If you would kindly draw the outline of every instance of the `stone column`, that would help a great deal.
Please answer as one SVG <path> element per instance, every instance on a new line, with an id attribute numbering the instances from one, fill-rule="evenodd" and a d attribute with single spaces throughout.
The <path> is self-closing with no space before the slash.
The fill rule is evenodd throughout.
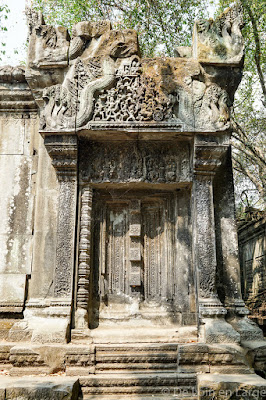
<path id="1" fill-rule="evenodd" d="M 220 166 L 225 155 L 228 149 L 228 145 L 219 144 L 219 141 L 215 137 L 205 141 L 197 138 L 194 150 L 194 172 L 193 187 L 194 223 L 193 230 L 194 260 L 196 268 L 198 281 L 198 295 L 200 324 L 200 328 L 199 332 L 201 339 L 208 343 L 239 343 L 241 337 L 224 318 L 227 312 L 219 299 L 217 291 L 217 257 L 215 224 L 214 211 L 213 186 L 213 180 L 217 170 Z"/>
<path id="2" fill-rule="evenodd" d="M 225 160 L 222 166 L 216 175 L 214 182 L 214 194 L 215 216 L 217 247 L 217 261 L 220 284 L 223 289 L 225 306 L 229 313 L 235 313 L 238 315 L 247 315 L 248 311 L 242 298 L 240 270 L 238 248 L 237 228 L 235 218 L 233 175 L 231 157 L 230 147 L 227 152 Z"/>
<path id="3" fill-rule="evenodd" d="M 60 186 L 59 193 L 58 216 L 57 229 L 56 261 L 54 279 L 54 296 L 56 302 L 60 302 L 64 305 L 70 305 L 72 301 L 73 275 L 74 271 L 75 251 L 76 214 L 77 190 L 77 137 L 74 135 L 51 135 L 45 137 L 45 145 L 52 160 L 52 163 L 56 170 Z"/>
<path id="4" fill-rule="evenodd" d="M 208 317 L 226 314 L 226 310 L 222 305 L 218 297 L 216 283 L 216 272 L 217 268 L 216 253 L 215 225 L 214 220 L 213 187 L 213 179 L 216 169 L 221 163 L 220 159 L 225 150 L 223 146 L 205 145 L 195 145 L 194 160 L 193 200 L 193 207 L 194 211 L 193 220 L 193 234 L 194 256 L 198 280 L 198 292 L 200 317 Z"/>
<path id="5" fill-rule="evenodd" d="M 75 322 L 75 326 L 77 329 L 88 328 L 88 312 L 89 290 L 90 269 L 91 255 L 91 234 L 92 202 L 93 190 L 89 185 L 88 187 L 83 188 L 81 194 L 81 202 L 80 223 L 79 246 L 78 271 L 77 272 L 77 288 L 76 303 Z"/>
<path id="6" fill-rule="evenodd" d="M 237 231 L 234 208 L 234 194 L 232 168 L 231 157 L 231 152 L 227 150 L 225 161 L 219 171 L 215 178 L 214 193 L 216 228 L 218 269 L 220 284 L 222 286 L 224 294 L 224 303 L 228 313 L 227 320 L 231 325 L 240 335 L 242 341 L 256 341 L 263 340 L 263 334 L 259 327 L 250 320 L 247 316 L 249 312 L 244 303 L 242 298 L 240 280 L 240 272 Z"/>

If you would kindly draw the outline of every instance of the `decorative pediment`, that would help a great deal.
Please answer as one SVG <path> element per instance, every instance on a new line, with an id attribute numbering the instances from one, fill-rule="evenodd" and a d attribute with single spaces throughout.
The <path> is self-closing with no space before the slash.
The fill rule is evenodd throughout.
<path id="1" fill-rule="evenodd" d="M 137 34 L 134 30 L 113 30 L 109 21 L 92 22 L 86 21 L 80 22 L 74 26 L 71 40 L 65 28 L 46 26 L 41 15 L 28 12 L 30 29 L 29 59 L 26 76 L 41 110 L 41 131 L 69 130 L 142 129 L 148 128 L 190 132 L 199 131 L 223 131 L 230 128 L 230 114 L 229 110 L 236 89 L 241 79 L 241 69 L 237 67 L 242 64 L 243 48 L 241 32 L 242 23 L 241 10 L 237 7 L 221 15 L 217 21 L 198 22 L 195 27 L 194 42 L 191 51 L 179 49 L 175 58 L 166 57 L 150 59 L 140 58 Z"/>

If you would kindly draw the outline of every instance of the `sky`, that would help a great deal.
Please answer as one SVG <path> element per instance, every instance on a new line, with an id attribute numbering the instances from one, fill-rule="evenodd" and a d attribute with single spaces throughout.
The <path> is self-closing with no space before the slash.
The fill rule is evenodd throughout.
<path id="1" fill-rule="evenodd" d="M 1 32 L 0 42 L 5 42 L 6 44 L 5 48 L 6 54 L 1 56 L 2 60 L 0 61 L 0 65 L 5 65 L 9 64 L 14 66 L 22 63 L 26 61 L 26 53 L 27 53 L 25 45 L 27 37 L 27 32 L 26 19 L 24 14 L 25 4 L 25 0 L 0 0 L 0 4 L 4 3 L 8 5 L 10 12 L 6 21 L 6 25 L 8 29 L 7 32 Z M 15 54 L 15 51 L 18 51 L 18 54 Z"/>

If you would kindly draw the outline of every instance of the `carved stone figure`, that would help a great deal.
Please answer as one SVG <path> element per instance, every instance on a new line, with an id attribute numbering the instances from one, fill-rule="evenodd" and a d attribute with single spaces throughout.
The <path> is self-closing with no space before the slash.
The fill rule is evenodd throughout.
<path id="1" fill-rule="evenodd" d="M 227 8 L 216 20 L 204 20 L 196 22 L 194 30 L 193 56 L 201 62 L 212 62 L 216 64 L 222 64 L 239 65 L 243 63 L 244 55 L 244 44 L 241 30 L 244 25 L 242 4 L 239 2 L 234 4 L 231 8 Z"/>

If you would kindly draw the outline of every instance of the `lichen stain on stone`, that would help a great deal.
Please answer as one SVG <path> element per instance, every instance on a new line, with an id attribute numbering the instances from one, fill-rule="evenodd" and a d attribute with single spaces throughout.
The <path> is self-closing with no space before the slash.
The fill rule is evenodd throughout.
<path id="1" fill-rule="evenodd" d="M 10 199 L 9 204 L 9 224 L 7 246 L 8 251 L 5 256 L 6 260 L 5 264 L 7 271 L 11 269 L 17 272 L 17 268 L 21 269 L 24 265 L 23 260 L 25 257 L 25 226 L 27 226 L 27 218 L 30 207 L 29 202 L 30 171 L 29 163 L 25 161 L 17 167 L 14 182 L 14 186 L 13 195 Z M 15 261 L 17 265 L 13 265 Z"/>

